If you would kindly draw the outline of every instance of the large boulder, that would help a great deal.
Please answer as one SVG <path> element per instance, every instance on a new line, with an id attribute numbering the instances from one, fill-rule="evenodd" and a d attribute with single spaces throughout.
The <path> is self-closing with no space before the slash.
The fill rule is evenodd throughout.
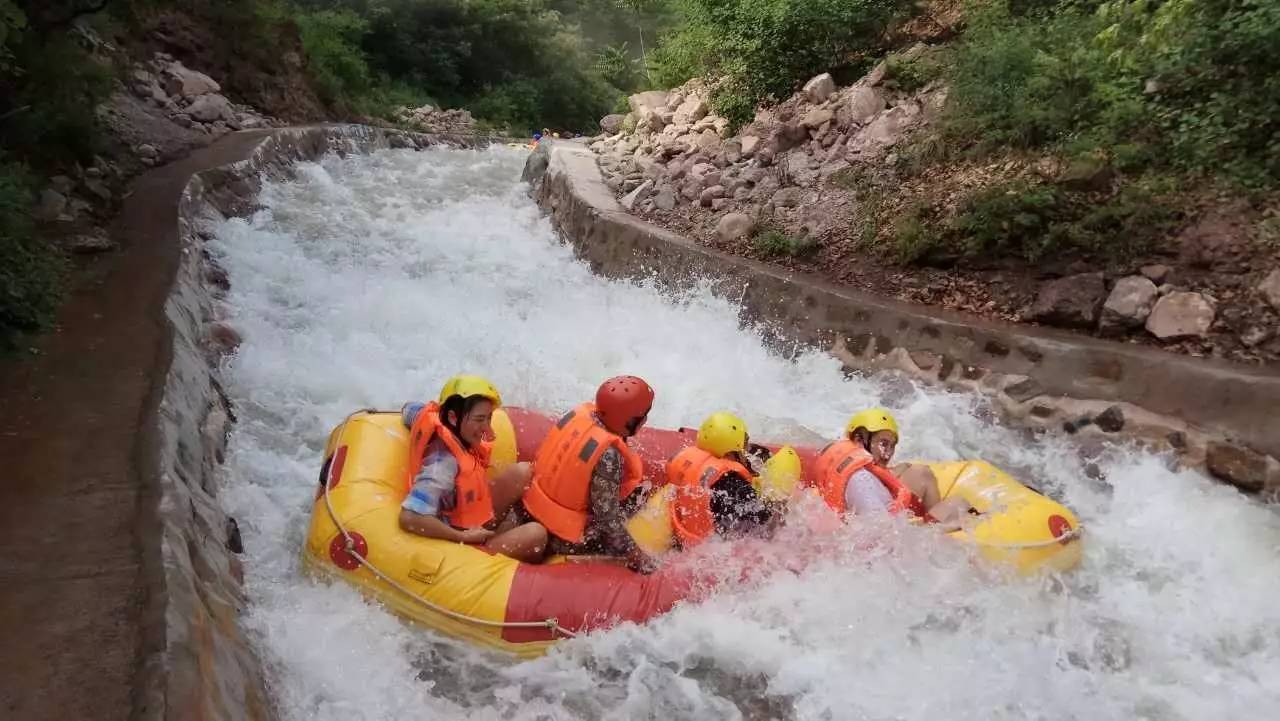
<path id="1" fill-rule="evenodd" d="M 1097 320 L 1100 308 L 1107 296 L 1103 275 L 1099 272 L 1069 276 L 1051 281 L 1042 287 L 1025 319 L 1054 326 L 1080 328 L 1092 328 Z"/>
<path id="2" fill-rule="evenodd" d="M 881 91 L 873 87 L 860 86 L 853 89 L 838 114 L 841 125 L 845 127 L 864 124 L 885 109 L 886 103 Z"/>
<path id="3" fill-rule="evenodd" d="M 693 95 L 689 97 L 675 110 L 672 122 L 678 125 L 691 125 L 705 117 L 708 113 L 708 108 L 705 99 L 698 95 Z"/>
<path id="4" fill-rule="evenodd" d="M 1269 304 L 1278 311 L 1280 311 L 1280 267 L 1270 272 L 1258 287 L 1258 291 Z"/>
<path id="5" fill-rule="evenodd" d="M 807 129 L 793 122 L 788 122 L 774 128 L 767 142 L 767 147 L 775 156 L 797 147 L 806 141 L 808 137 Z"/>
<path id="6" fill-rule="evenodd" d="M 661 210 L 668 211 L 672 210 L 675 206 L 676 202 L 676 196 L 670 187 L 663 187 L 658 191 L 654 197 L 655 207 Z"/>
<path id="7" fill-rule="evenodd" d="M 721 242 L 729 242 L 749 237 L 754 229 L 754 223 L 749 215 L 742 213 L 732 212 L 726 214 L 717 222 L 716 235 Z"/>
<path id="8" fill-rule="evenodd" d="M 900 142 L 921 111 L 913 102 L 894 107 L 878 115 L 851 140 L 850 147 L 856 150 L 871 150 L 890 147 Z"/>
<path id="9" fill-rule="evenodd" d="M 753 157 L 760 146 L 761 140 L 758 136 L 746 135 L 740 138 L 740 148 L 742 157 L 747 158 Z"/>
<path id="10" fill-rule="evenodd" d="M 187 68 L 180 62 L 174 60 L 164 71 L 164 90 L 170 95 L 188 98 L 207 94 L 220 92 L 220 85 L 206 74 Z"/>
<path id="11" fill-rule="evenodd" d="M 1102 308 L 1099 329 L 1105 334 L 1118 334 L 1130 329 L 1141 327 L 1149 315 L 1158 296 L 1157 288 L 1151 280 L 1141 276 L 1128 276 L 1117 281 Z"/>
<path id="12" fill-rule="evenodd" d="M 632 211 L 638 203 L 648 198 L 654 186 L 654 182 L 650 179 L 646 179 L 628 194 L 622 198 L 620 202 L 623 207 L 629 211 Z"/>
<path id="13" fill-rule="evenodd" d="M 1176 340 L 1185 338 L 1200 337 L 1206 335 L 1212 325 L 1215 315 L 1214 305 L 1200 293 L 1190 292 L 1172 292 L 1158 299 L 1146 323 L 1146 328 L 1153 335 L 1162 340 Z"/>
<path id="14" fill-rule="evenodd" d="M 809 80 L 803 87 L 803 91 L 808 100 L 813 103 L 823 103 L 835 92 L 836 86 L 832 76 L 828 73 L 824 73 Z"/>
<path id="15" fill-rule="evenodd" d="M 41 193 L 39 201 L 33 213 L 37 219 L 47 221 L 54 221 L 63 213 L 67 206 L 68 200 L 66 196 L 54 189 L 48 188 Z"/>
<path id="16" fill-rule="evenodd" d="M 643 120 L 647 112 L 655 112 L 666 109 L 669 92 L 656 90 L 637 93 L 628 97 L 628 104 L 632 113 Z"/>
<path id="17" fill-rule="evenodd" d="M 609 114 L 600 119 L 599 124 L 603 132 L 612 135 L 617 133 L 622 127 L 625 117 L 623 114 Z"/>
<path id="18" fill-rule="evenodd" d="M 186 114 L 195 120 L 206 123 L 229 119 L 235 116 L 230 103 L 226 98 L 218 94 L 205 94 L 196 98 L 186 110 Z"/>
<path id="19" fill-rule="evenodd" d="M 1245 491 L 1252 492 L 1262 491 L 1266 484 L 1267 469 L 1266 459 L 1259 454 L 1247 449 L 1221 442 L 1210 442 L 1206 450 L 1206 465 L 1211 474 Z"/>
<path id="20" fill-rule="evenodd" d="M 807 129 L 816 129 L 833 120 L 834 116 L 833 112 L 829 109 L 825 108 L 815 108 L 806 113 L 801 122 L 801 126 Z"/>

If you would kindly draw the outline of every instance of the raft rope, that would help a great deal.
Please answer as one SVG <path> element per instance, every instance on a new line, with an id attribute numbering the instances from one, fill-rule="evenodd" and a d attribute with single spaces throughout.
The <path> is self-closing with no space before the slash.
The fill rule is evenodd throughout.
<path id="1" fill-rule="evenodd" d="M 327 512 L 343 538 L 345 551 L 378 578 L 390 586 L 424 607 L 447 617 L 477 626 L 501 628 L 543 628 L 568 638 L 576 638 L 576 633 L 560 625 L 557 619 L 553 617 L 540 621 L 516 622 L 492 621 L 461 613 L 432 602 L 415 593 L 382 571 L 356 550 L 355 542 L 346 528 L 339 519 L 331 503 L 328 479 L 324 479 L 324 496 Z M 353 417 L 360 414 L 393 413 L 397 411 L 382 411 L 375 409 L 360 409 L 350 414 L 343 422 L 342 427 Z"/>
<path id="2" fill-rule="evenodd" d="M 1083 535 L 1083 526 L 1078 526 L 1054 538 L 1035 542 L 1017 543 L 1001 543 L 977 540 L 973 538 L 966 532 L 966 541 L 974 545 L 1007 550 L 1028 550 L 1046 547 L 1059 544 L 1065 544 Z"/>

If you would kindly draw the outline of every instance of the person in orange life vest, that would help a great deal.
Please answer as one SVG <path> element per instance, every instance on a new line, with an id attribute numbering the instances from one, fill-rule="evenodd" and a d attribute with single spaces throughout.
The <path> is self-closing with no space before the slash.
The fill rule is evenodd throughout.
<path id="1" fill-rule="evenodd" d="M 699 428 L 694 445 L 683 449 L 670 459 L 666 466 L 666 481 L 675 489 L 670 508 L 673 533 L 681 548 L 689 548 L 705 540 L 714 533 L 731 536 L 765 527 L 772 516 L 750 480 L 759 474 L 752 469 L 752 460 L 748 455 L 748 429 L 742 418 L 727 412 L 716 412 L 707 417 Z"/>
<path id="2" fill-rule="evenodd" d="M 648 573 L 657 565 L 632 539 L 624 524 L 642 500 L 643 461 L 626 443 L 645 424 L 655 393 L 646 381 L 634 376 L 619 376 L 606 380 L 598 389 L 594 403 L 583 403 L 561 418 L 540 445 L 534 457 L 531 482 L 521 501 L 524 516 L 541 523 L 549 533 L 549 551 L 554 554 L 604 556 L 622 559 L 630 569 Z"/>
<path id="3" fill-rule="evenodd" d="M 402 410 L 402 421 L 410 430 L 411 450 L 408 494 L 402 504 L 398 525 L 405 531 L 430 538 L 482 545 L 487 550 L 521 560 L 534 561 L 543 557 L 547 539 L 546 530 L 539 523 L 519 523 L 509 512 L 531 481 L 528 463 L 512 464 L 491 480 L 487 478 L 492 433 L 491 414 L 502 403 L 496 388 L 479 376 L 459 375 L 449 380 L 442 389 L 438 401 L 426 404 L 409 403 Z"/>
<path id="4" fill-rule="evenodd" d="M 954 530 L 970 507 L 961 499 L 942 499 L 933 473 L 926 465 L 902 464 L 889 468 L 899 438 L 898 423 L 886 409 L 874 408 L 853 415 L 846 426 L 846 437 L 824 448 L 815 467 L 813 482 L 828 505 L 840 513 L 858 514 L 907 511 L 920 518 L 942 524 L 945 530 Z"/>

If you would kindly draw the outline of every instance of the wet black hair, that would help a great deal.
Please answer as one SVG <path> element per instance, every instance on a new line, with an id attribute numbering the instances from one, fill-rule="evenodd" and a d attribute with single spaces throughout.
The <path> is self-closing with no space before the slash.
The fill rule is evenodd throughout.
<path id="1" fill-rule="evenodd" d="M 722 534 L 735 531 L 741 523 L 764 525 L 770 520 L 771 513 L 764 505 L 754 487 L 749 481 L 737 473 L 729 473 L 719 480 L 711 489 L 710 505 L 717 531 Z"/>
<path id="2" fill-rule="evenodd" d="M 476 395 L 465 397 L 454 395 L 447 399 L 441 407 L 439 415 L 441 423 L 452 432 L 455 437 L 464 447 L 469 448 L 469 445 L 460 432 L 460 420 L 465 417 L 482 401 L 492 401 L 484 396 Z"/>

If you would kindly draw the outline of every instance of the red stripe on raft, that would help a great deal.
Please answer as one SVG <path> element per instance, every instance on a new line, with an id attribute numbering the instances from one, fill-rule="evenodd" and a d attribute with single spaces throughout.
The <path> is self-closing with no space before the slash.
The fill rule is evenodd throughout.
<path id="1" fill-rule="evenodd" d="M 540 622 L 554 617 L 559 625 L 575 633 L 609 627 L 625 621 L 640 623 L 666 612 L 691 592 L 691 583 L 685 575 L 659 572 L 649 576 L 643 576 L 619 567 L 600 564 L 570 564 L 538 565 L 520 564 L 513 579 L 505 616 L 507 622 Z M 550 630 L 541 628 L 504 628 L 503 639 L 515 643 L 550 640 L 556 638 Z"/>

